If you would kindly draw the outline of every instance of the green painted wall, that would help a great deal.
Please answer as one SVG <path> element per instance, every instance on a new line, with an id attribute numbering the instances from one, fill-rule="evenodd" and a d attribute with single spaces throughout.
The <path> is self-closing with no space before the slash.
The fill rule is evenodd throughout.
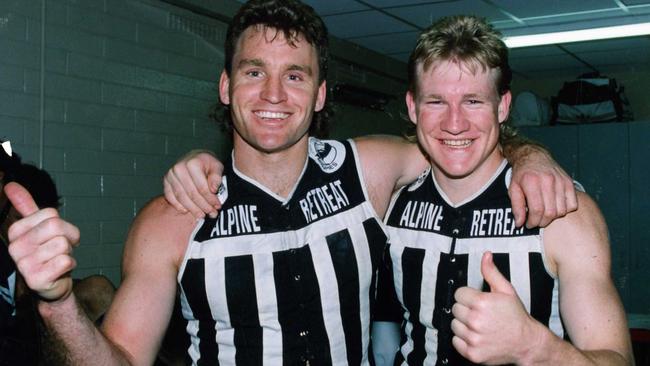
<path id="1" fill-rule="evenodd" d="M 612 258 L 613 277 L 628 313 L 643 314 L 650 317 L 650 265 L 650 192 L 647 185 L 650 180 L 650 164 L 647 160 L 650 156 L 650 122 L 632 122 L 566 126 L 527 127 L 521 129 L 525 135 L 546 145 L 552 152 L 554 156 L 569 173 L 584 186 L 587 192 L 599 205 L 607 222 L 610 235 Z"/>
<path id="2" fill-rule="evenodd" d="M 241 4 L 231 1 L 186 0 L 178 3 L 189 4 L 200 12 L 194 12 L 160 0 L 2 0 L 0 6 L 0 137 L 11 141 L 23 160 L 43 167 L 53 175 L 63 199 L 62 215 L 80 227 L 82 234 L 81 244 L 74 254 L 79 264 L 74 277 L 97 273 L 105 274 L 119 284 L 121 252 L 128 227 L 135 214 L 148 200 L 162 192 L 162 174 L 184 153 L 195 148 L 210 148 L 225 156 L 229 150 L 229 139 L 208 116 L 217 99 L 216 83 L 223 65 L 223 43 L 228 19 Z M 399 96 L 382 112 L 344 105 L 338 107 L 332 135 L 341 138 L 368 133 L 399 133 L 405 65 L 342 41 L 332 40 L 333 61 L 330 67 L 329 85 L 344 82 Z"/>

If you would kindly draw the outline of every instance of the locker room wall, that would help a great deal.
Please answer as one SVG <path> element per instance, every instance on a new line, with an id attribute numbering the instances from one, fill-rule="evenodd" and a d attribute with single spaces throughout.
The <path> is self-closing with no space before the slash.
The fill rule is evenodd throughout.
<path id="1" fill-rule="evenodd" d="M 60 214 L 81 228 L 81 244 L 74 254 L 79 264 L 73 276 L 81 277 L 94 273 L 106 274 L 117 285 L 120 281 L 120 261 L 124 240 L 131 221 L 138 210 L 152 197 L 162 193 L 162 175 L 183 153 L 196 148 L 210 148 L 225 156 L 230 148 L 229 139 L 208 115 L 217 100 L 216 84 L 223 65 L 223 44 L 227 21 L 241 4 L 231 1 L 190 1 L 216 16 L 207 16 L 157 0 L 3 0 L 0 5 L 0 138 L 11 140 L 17 153 L 26 161 L 45 168 L 56 181 L 63 203 Z M 329 83 L 345 82 L 400 95 L 400 99 L 389 106 L 390 114 L 346 105 L 339 106 L 333 136 L 344 137 L 372 132 L 397 133 L 405 76 L 405 65 L 335 39 L 332 43 L 333 59 L 330 69 Z"/>
<path id="2" fill-rule="evenodd" d="M 587 192 L 599 205 L 607 222 L 610 235 L 612 256 L 613 278 L 628 312 L 640 316 L 633 315 L 633 322 L 639 321 L 648 326 L 650 314 L 650 287 L 648 283 L 650 276 L 650 220 L 650 193 L 648 189 L 650 174 L 648 158 L 650 157 L 650 121 L 566 126 L 526 127 L 519 128 L 525 135 L 542 143 L 550 149 L 554 156 L 569 173 L 584 186 Z"/>

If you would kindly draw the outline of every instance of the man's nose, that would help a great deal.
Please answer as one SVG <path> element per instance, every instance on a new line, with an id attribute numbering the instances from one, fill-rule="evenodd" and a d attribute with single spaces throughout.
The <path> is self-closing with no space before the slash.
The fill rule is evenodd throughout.
<path id="1" fill-rule="evenodd" d="M 450 104 L 445 117 L 440 127 L 445 131 L 455 135 L 461 133 L 465 131 L 469 128 L 469 123 L 465 116 L 461 106 L 457 105 Z"/>
<path id="2" fill-rule="evenodd" d="M 261 94 L 261 98 L 271 103 L 275 104 L 280 103 L 286 99 L 286 92 L 285 87 L 281 78 L 277 77 L 271 77 L 266 80 Z"/>

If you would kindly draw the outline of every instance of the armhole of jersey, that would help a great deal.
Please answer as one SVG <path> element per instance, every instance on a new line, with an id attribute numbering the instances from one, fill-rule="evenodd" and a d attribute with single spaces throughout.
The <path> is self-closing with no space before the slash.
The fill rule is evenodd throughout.
<path id="1" fill-rule="evenodd" d="M 191 251 L 192 247 L 193 240 L 199 230 L 203 225 L 206 219 L 201 219 L 196 223 L 195 227 L 192 231 L 188 240 L 185 252 L 178 272 L 177 279 L 177 283 L 180 283 L 182 276 L 183 276 L 185 267 Z"/>
<path id="2" fill-rule="evenodd" d="M 554 273 L 550 270 L 547 259 L 547 255 L 544 240 L 544 228 L 539 228 L 539 233 L 541 245 L 541 249 L 542 259 L 545 270 L 547 274 L 555 280 L 559 280 L 558 279 L 557 273 Z"/>
<path id="3" fill-rule="evenodd" d="M 371 201 L 367 190 L 367 186 L 365 182 L 365 178 L 358 153 L 355 143 L 352 138 L 347 140 L 351 147 L 352 152 L 354 157 L 354 161 L 363 193 L 366 201 L 371 209 L 374 216 L 379 219 L 380 223 L 384 221 L 382 217 L 378 215 Z M 383 231 L 386 232 L 385 228 L 381 225 Z"/>
<path id="4" fill-rule="evenodd" d="M 403 186 L 392 194 L 386 213 L 383 219 L 384 224 L 387 224 L 388 219 L 390 215 L 391 214 L 398 197 L 402 192 L 405 189 L 410 185 L 408 184 Z"/>

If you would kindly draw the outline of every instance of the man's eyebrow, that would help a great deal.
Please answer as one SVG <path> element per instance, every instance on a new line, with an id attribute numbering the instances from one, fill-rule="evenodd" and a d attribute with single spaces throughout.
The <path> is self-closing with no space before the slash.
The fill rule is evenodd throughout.
<path id="1" fill-rule="evenodd" d="M 253 66 L 260 67 L 265 65 L 263 64 L 265 64 L 263 60 L 255 58 L 256 59 L 244 59 L 240 60 L 238 67 L 249 66 Z"/>
<path id="2" fill-rule="evenodd" d="M 311 76 L 313 75 L 313 71 L 311 67 L 310 66 L 306 66 L 294 64 L 292 64 L 286 69 L 289 71 L 298 71 L 306 73 L 306 74 Z"/>
<path id="3" fill-rule="evenodd" d="M 443 99 L 441 94 L 431 93 L 429 94 L 423 95 L 422 97 L 426 99 Z"/>
<path id="4" fill-rule="evenodd" d="M 479 98 L 483 97 L 483 95 L 479 93 L 469 93 L 462 95 L 467 98 Z"/>
<path id="5" fill-rule="evenodd" d="M 240 68 L 248 66 L 261 67 L 265 66 L 267 64 L 263 60 L 258 58 L 252 59 L 244 59 L 240 60 L 238 65 Z M 313 76 L 313 71 L 311 67 L 307 65 L 291 64 L 285 69 L 288 71 L 296 71 L 303 72 L 308 75 Z"/>

